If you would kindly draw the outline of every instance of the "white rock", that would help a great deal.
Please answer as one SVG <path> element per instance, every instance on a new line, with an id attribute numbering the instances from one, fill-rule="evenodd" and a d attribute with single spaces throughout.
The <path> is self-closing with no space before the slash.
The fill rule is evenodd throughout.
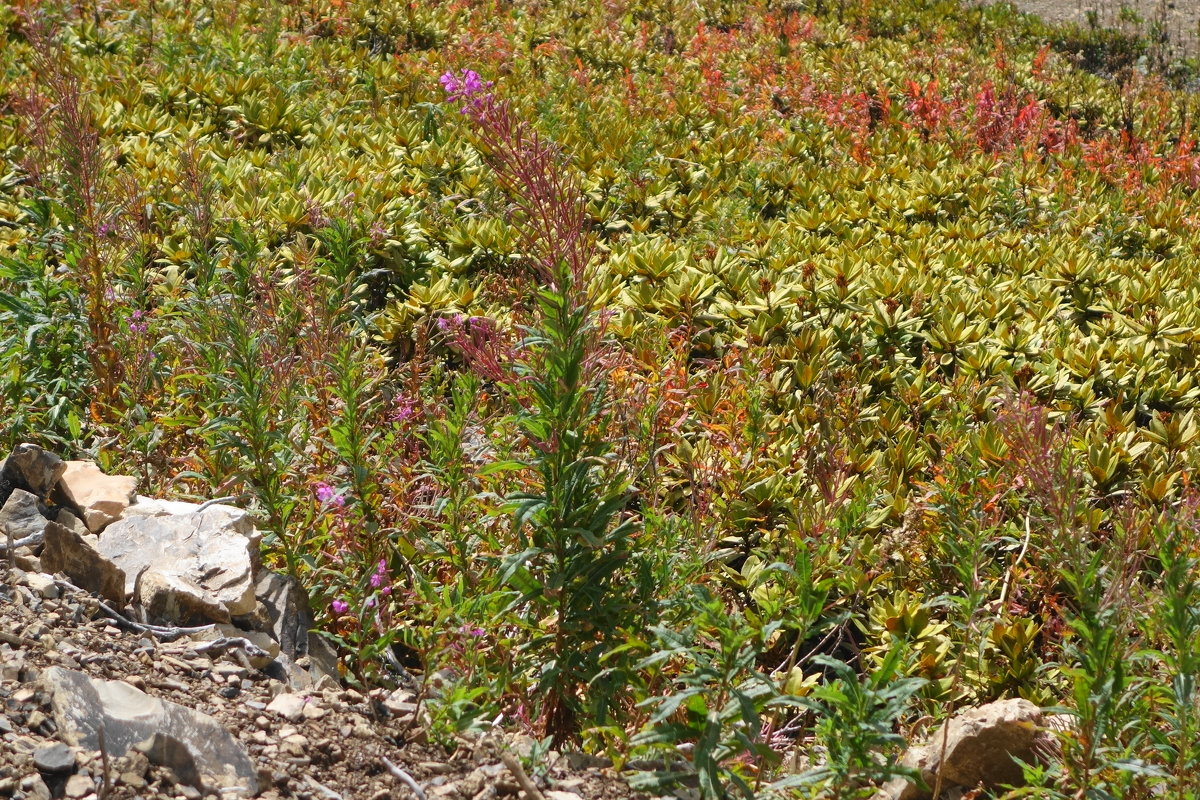
<path id="1" fill-rule="evenodd" d="M 170 516 L 193 513 L 200 509 L 202 504 L 186 501 L 178 501 L 162 499 L 138 495 L 133 503 L 123 512 L 123 517 L 142 516 Z M 219 509 L 232 516 L 248 516 L 247 512 L 234 506 L 219 504 L 207 507 L 213 509 Z"/>
<path id="2" fill-rule="evenodd" d="M 67 780 L 64 789 L 65 796 L 71 798 L 83 798 L 92 793 L 96 790 L 96 786 L 93 780 L 90 776 L 82 774 L 73 774 Z"/>
<path id="3" fill-rule="evenodd" d="M 59 597 L 59 589 L 55 582 L 53 576 L 41 572 L 26 574 L 23 579 L 25 585 L 45 599 L 54 599 Z"/>
<path id="4" fill-rule="evenodd" d="M 201 512 L 159 516 L 129 516 L 111 524 L 100 539 L 99 551 L 125 571 L 125 592 L 133 595 L 138 574 L 142 574 L 143 591 L 139 591 L 139 600 L 153 605 L 166 621 L 181 622 L 192 611 L 211 621 L 228 622 L 230 617 L 251 613 L 256 607 L 254 588 L 258 561 L 260 536 L 245 511 L 228 507 L 211 507 Z M 181 612 L 185 617 L 171 616 Z"/>
<path id="5" fill-rule="evenodd" d="M 298 721 L 303 715 L 305 703 L 305 699 L 300 695 L 288 693 L 282 693 L 274 698 L 267 706 L 266 710 L 277 714 L 292 722 Z"/>

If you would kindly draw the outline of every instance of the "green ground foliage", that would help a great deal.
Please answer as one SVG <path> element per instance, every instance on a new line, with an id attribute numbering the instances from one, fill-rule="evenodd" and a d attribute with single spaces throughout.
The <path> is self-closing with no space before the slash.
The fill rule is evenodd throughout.
<path id="1" fill-rule="evenodd" d="M 1057 762 L 1027 770 L 1037 797 L 1196 797 L 1200 780 L 1200 584 L 1197 579 L 1200 442 L 1200 160 L 1195 149 L 1196 98 L 1140 66 L 1137 44 L 1095 31 L 1052 29 L 1005 6 L 963 7 L 947 0 L 681 0 L 250 3 L 227 0 L 119 0 L 71 5 L 12 3 L 0 9 L 0 446 L 30 440 L 141 478 L 142 493 L 199 498 L 234 495 L 260 518 L 274 564 L 303 580 L 350 681 L 389 684 L 405 669 L 419 679 L 438 742 L 494 723 L 642 764 L 642 783 L 691 782 L 705 795 L 868 796 L 904 747 L 962 706 L 1017 695 L 1074 717 Z"/>

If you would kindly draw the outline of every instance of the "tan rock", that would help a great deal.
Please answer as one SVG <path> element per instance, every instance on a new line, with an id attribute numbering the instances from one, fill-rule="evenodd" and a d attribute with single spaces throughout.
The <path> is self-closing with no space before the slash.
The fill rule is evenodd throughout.
<path id="1" fill-rule="evenodd" d="M 980 784 L 992 789 L 1001 785 L 1021 785 L 1024 773 L 1014 759 L 1030 763 L 1036 762 L 1047 736 L 1040 708 L 1026 700 L 1017 698 L 994 702 L 960 711 L 945 726 L 934 733 L 926 743 L 912 747 L 904 755 L 901 764 L 919 771 L 925 783 L 932 789 L 940 771 L 942 788 L 947 791 L 955 787 L 974 787 Z M 929 800 L 930 791 L 902 778 L 896 778 L 883 785 L 873 800 Z"/>
<path id="2" fill-rule="evenodd" d="M 959 786 L 972 787 L 980 783 L 992 788 L 1003 784 L 1018 785 L 1023 781 L 1023 771 L 1014 758 L 1029 762 L 1036 761 L 1033 748 L 1038 739 L 1043 718 L 1040 708 L 1027 700 L 1017 698 L 993 702 L 958 714 L 948 723 L 947 741 L 942 766 L 943 778 Z M 930 743 L 931 747 L 940 741 L 935 737 Z"/>
<path id="3" fill-rule="evenodd" d="M 39 572 L 26 574 L 23 579 L 24 584 L 41 597 L 47 599 L 54 599 L 59 597 L 59 590 L 53 576 Z"/>
<path id="4" fill-rule="evenodd" d="M 267 706 L 266 710 L 277 714 L 292 722 L 298 721 L 303 715 L 305 701 L 302 696 L 290 693 L 283 693 L 274 698 Z"/>
<path id="5" fill-rule="evenodd" d="M 89 461 L 69 461 L 57 485 L 64 501 L 78 512 L 90 531 L 98 533 L 118 518 L 134 499 L 138 479 L 131 476 L 112 476 L 104 474 L 97 465 Z"/>
<path id="6" fill-rule="evenodd" d="M 95 791 L 96 787 L 95 783 L 90 776 L 82 774 L 76 774 L 70 776 L 67 780 L 64 788 L 65 796 L 71 798 L 83 798 Z"/>

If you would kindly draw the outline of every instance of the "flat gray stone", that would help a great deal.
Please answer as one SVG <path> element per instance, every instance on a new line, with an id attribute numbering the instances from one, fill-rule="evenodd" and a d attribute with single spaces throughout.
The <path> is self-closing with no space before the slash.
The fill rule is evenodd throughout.
<path id="1" fill-rule="evenodd" d="M 262 571 L 257 580 L 255 590 L 258 603 L 255 613 L 238 621 L 240 625 L 268 633 L 279 645 L 278 661 L 291 688 L 301 690 L 312 688 L 325 677 L 336 683 L 340 682 L 337 666 L 337 657 L 331 646 L 321 637 L 311 631 L 314 624 L 306 594 L 296 581 L 288 576 L 269 571 Z"/>
<path id="2" fill-rule="evenodd" d="M 115 603 L 124 605 L 126 576 L 123 570 L 99 552 L 94 536 L 82 534 L 54 522 L 47 522 L 44 545 L 40 559 L 40 567 L 46 572 L 63 574 L 81 588 L 98 593 Z"/>
<path id="3" fill-rule="evenodd" d="M 0 509 L 0 543 L 3 543 L 6 529 L 15 541 L 42 533 L 47 522 L 46 518 L 40 513 L 37 495 L 16 487 Z"/>
<path id="4" fill-rule="evenodd" d="M 41 746 L 35 750 L 33 755 L 35 767 L 42 773 L 56 774 L 69 773 L 74 771 L 76 767 L 76 755 L 67 745 L 60 742 Z"/>
<path id="5" fill-rule="evenodd" d="M 51 667 L 43 671 L 39 680 L 42 688 L 49 694 L 53 714 L 61 735 L 69 744 L 90 750 L 99 750 L 98 730 L 103 726 L 109 755 L 120 756 L 158 734 L 175 739 L 187 749 L 199 774 L 219 787 L 238 788 L 251 795 L 257 793 L 258 783 L 254 764 L 237 740 L 211 717 L 176 704 L 147 695 L 127 683 L 92 679 L 82 673 L 57 667 Z M 174 751 L 175 744 L 159 739 L 144 746 L 151 750 L 160 745 Z"/>
<path id="6" fill-rule="evenodd" d="M 210 591 L 186 574 L 173 570 L 150 567 L 139 577 L 135 593 L 136 602 L 143 607 L 150 618 L 182 625 L 202 625 L 211 622 L 230 622 L 229 610 L 215 593 Z"/>
<path id="7" fill-rule="evenodd" d="M 204 785 L 194 756 L 186 744 L 177 738 L 157 730 L 147 739 L 134 746 L 135 750 L 146 755 L 150 763 L 172 769 L 179 780 L 185 785 L 200 788 Z"/>

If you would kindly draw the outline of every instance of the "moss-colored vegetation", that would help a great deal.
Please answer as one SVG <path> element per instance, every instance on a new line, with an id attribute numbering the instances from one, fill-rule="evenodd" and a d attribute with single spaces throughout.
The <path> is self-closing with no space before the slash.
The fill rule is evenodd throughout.
<path id="1" fill-rule="evenodd" d="M 789 751 L 803 751 L 817 769 L 777 791 L 852 798 L 887 776 L 900 745 L 965 704 L 1018 695 L 1077 715 L 1060 764 L 1030 775 L 1042 796 L 1196 796 L 1200 593 L 1196 581 L 1200 374 L 1200 164 L 1194 132 L 1197 99 L 1120 62 L 1105 77 L 1083 70 L 1072 35 L 1011 12 L 939 1 L 541 3 L 255 3 L 140 0 L 104 6 L 0 8 L 0 444 L 34 440 L 141 476 L 143 492 L 200 497 L 238 495 L 259 514 L 275 560 L 311 587 L 323 631 L 341 645 L 348 679 L 387 682 L 403 666 L 426 677 L 437 736 L 501 720 L 623 757 L 693 744 L 657 778 L 694 770 L 705 794 L 768 791 Z M 445 93 L 438 78 L 470 68 L 492 82 L 486 114 Z M 562 232 L 576 231 L 589 268 L 564 272 Z M 559 225 L 582 195 L 577 227 Z"/>

